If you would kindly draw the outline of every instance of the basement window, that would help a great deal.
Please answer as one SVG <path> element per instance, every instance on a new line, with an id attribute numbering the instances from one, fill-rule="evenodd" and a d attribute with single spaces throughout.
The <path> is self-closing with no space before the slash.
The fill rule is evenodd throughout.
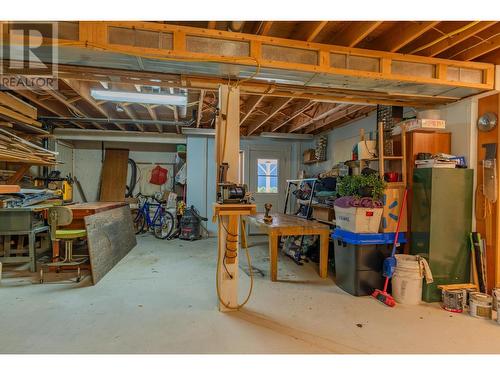
<path id="1" fill-rule="evenodd" d="M 278 193 L 278 159 L 257 159 L 257 193 Z"/>

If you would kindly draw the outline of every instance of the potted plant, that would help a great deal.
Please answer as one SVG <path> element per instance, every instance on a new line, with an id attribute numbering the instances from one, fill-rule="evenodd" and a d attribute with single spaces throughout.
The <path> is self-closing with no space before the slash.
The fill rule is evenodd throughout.
<path id="1" fill-rule="evenodd" d="M 337 182 L 337 193 L 341 196 L 334 203 L 336 224 L 339 228 L 356 233 L 378 233 L 383 210 L 380 200 L 383 196 L 386 183 L 376 174 L 362 175 L 347 176 L 340 178 Z"/>
<path id="2" fill-rule="evenodd" d="M 347 176 L 343 177 L 337 181 L 337 193 L 341 196 L 352 196 L 357 198 L 364 197 L 370 197 L 376 200 L 382 199 L 386 185 L 385 181 L 380 178 L 377 174 L 369 174 L 367 175 L 363 175 Z"/>

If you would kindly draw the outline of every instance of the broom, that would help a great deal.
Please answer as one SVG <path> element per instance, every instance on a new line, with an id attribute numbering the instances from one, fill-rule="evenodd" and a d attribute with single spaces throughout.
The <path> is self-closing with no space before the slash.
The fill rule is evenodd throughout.
<path id="1" fill-rule="evenodd" d="M 390 257 L 384 260 L 384 264 L 383 266 L 384 270 L 385 282 L 383 290 L 377 289 L 372 293 L 372 296 L 381 302 L 390 307 L 394 307 L 396 303 L 394 299 L 387 291 L 389 279 L 392 277 L 396 263 L 395 255 L 398 241 L 400 224 L 404 209 L 407 197 L 407 188 L 405 190 L 398 218 L 396 230 L 391 255 Z"/>

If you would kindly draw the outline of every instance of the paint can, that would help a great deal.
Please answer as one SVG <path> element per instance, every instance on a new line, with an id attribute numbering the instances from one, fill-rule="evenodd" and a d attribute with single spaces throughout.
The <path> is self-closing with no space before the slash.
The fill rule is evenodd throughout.
<path id="1" fill-rule="evenodd" d="M 462 313 L 464 309 L 464 290 L 446 290 L 442 289 L 442 299 L 443 303 L 442 306 L 445 310 L 452 312 L 458 313 Z"/>
<path id="2" fill-rule="evenodd" d="M 482 293 L 471 293 L 470 297 L 469 306 L 469 314 L 473 317 L 483 319 L 492 319 L 492 297 L 486 294 Z"/>
<path id="3" fill-rule="evenodd" d="M 464 307 L 468 308 L 469 306 L 470 296 L 472 293 L 476 293 L 478 292 L 478 288 L 477 287 L 473 287 L 471 288 L 467 288 L 462 290 L 464 295 Z"/>
<path id="4" fill-rule="evenodd" d="M 499 325 L 500 323 L 500 288 L 494 288 L 492 292 L 494 301 L 496 306 L 497 316 L 496 320 Z"/>
<path id="5" fill-rule="evenodd" d="M 498 305 L 500 301 L 500 288 L 495 288 L 492 290 L 493 304 L 493 310 L 498 312 Z"/>

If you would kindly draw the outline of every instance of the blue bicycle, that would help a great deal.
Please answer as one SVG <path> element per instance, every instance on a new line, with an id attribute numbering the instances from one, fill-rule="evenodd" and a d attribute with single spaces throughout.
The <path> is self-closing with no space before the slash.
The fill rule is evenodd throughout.
<path id="1" fill-rule="evenodd" d="M 169 212 L 166 208 L 165 202 L 160 201 L 156 197 L 143 195 L 139 193 L 136 197 L 139 199 L 139 207 L 136 211 L 133 223 L 136 235 L 142 233 L 152 230 L 156 238 L 165 239 L 169 237 L 175 226 L 175 219 L 171 212 Z M 150 213 L 154 210 L 153 217 Z"/>

